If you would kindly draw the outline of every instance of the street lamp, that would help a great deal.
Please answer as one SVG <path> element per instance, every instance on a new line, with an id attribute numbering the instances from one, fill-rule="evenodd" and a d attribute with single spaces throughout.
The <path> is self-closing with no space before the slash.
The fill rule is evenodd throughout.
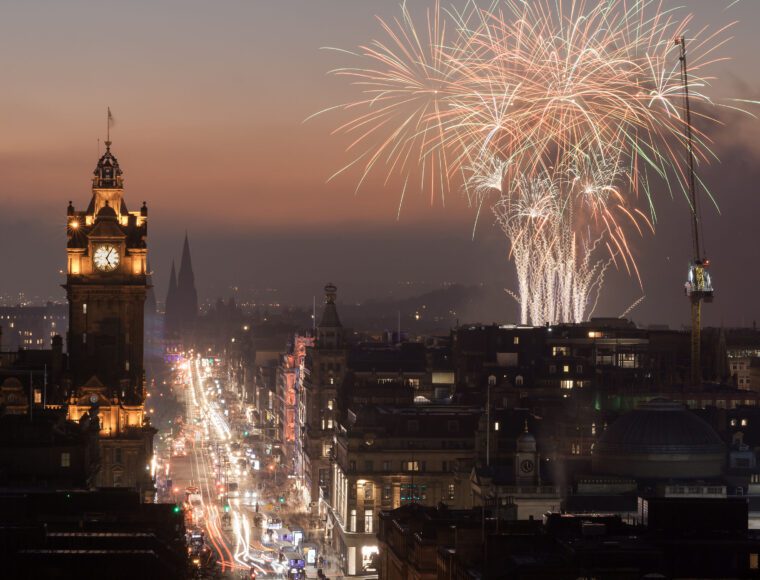
<path id="1" fill-rule="evenodd" d="M 486 461 L 487 467 L 490 467 L 490 441 L 491 423 L 490 419 L 491 403 L 491 389 L 496 383 L 496 376 L 491 374 L 488 378 L 487 389 L 487 407 L 486 411 L 487 425 L 486 456 Z"/>

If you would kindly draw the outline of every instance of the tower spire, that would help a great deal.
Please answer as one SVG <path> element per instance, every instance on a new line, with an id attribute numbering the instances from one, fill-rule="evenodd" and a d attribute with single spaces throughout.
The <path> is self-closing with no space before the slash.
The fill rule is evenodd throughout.
<path id="1" fill-rule="evenodd" d="M 337 288 L 334 284 L 328 283 L 325 287 L 325 305 L 322 313 L 322 317 L 317 329 L 317 342 L 321 347 L 328 348 L 337 348 L 342 344 L 343 328 L 339 318 L 336 306 Z"/>
<path id="2" fill-rule="evenodd" d="M 196 290 L 188 235 L 186 231 L 179 271 L 177 277 L 177 299 L 178 309 L 177 314 L 179 323 L 182 327 L 183 332 L 193 330 L 198 310 L 198 298 Z"/>
<path id="3" fill-rule="evenodd" d="M 173 335 L 177 330 L 177 281 L 175 263 L 173 259 L 172 261 L 171 268 L 165 304 L 165 311 L 164 324 L 167 337 Z"/>

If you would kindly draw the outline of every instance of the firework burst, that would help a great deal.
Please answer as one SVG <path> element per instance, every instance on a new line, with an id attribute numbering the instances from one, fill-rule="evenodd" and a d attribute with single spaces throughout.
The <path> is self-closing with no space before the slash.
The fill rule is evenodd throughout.
<path id="1" fill-rule="evenodd" d="M 372 171 L 383 171 L 387 180 L 400 175 L 403 181 L 401 201 L 412 179 L 434 199 L 449 190 L 463 188 L 478 213 L 488 203 L 510 243 L 510 256 L 516 265 L 521 321 L 537 323 L 583 320 L 593 309 L 608 266 L 613 264 L 640 280 L 627 232 L 641 234 L 655 222 L 654 182 L 671 192 L 676 187 L 685 192 L 683 87 L 678 74 L 678 48 L 672 41 L 686 33 L 692 16 L 664 8 L 657 0 L 500 0 L 483 9 L 470 0 L 462 10 L 442 10 L 437 2 L 427 13 L 424 27 L 418 28 L 405 3 L 398 19 L 380 22 L 385 40 L 376 40 L 357 51 L 363 66 L 337 69 L 335 74 L 349 79 L 361 96 L 337 108 L 353 116 L 335 130 L 351 136 L 352 165 L 361 167 L 360 185 Z M 714 80 L 707 74 L 725 40 L 725 27 L 712 33 L 702 29 L 690 35 L 691 99 L 701 103 L 700 127 L 717 121 L 709 112 L 720 106 L 735 108 L 734 103 L 715 103 L 702 91 Z M 707 134 L 694 129 L 697 164 L 705 164 L 715 158 Z M 643 199 L 647 213 L 636 206 Z"/>

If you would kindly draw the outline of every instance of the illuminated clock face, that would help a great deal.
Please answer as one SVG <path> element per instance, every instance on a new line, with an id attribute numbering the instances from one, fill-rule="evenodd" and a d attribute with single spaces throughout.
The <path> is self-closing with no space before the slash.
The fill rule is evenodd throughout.
<path id="1" fill-rule="evenodd" d="M 534 467 L 534 463 L 530 460 L 523 460 L 520 464 L 520 470 L 524 473 L 529 473 L 533 472 Z"/>
<path id="2" fill-rule="evenodd" d="M 109 272 L 114 270 L 118 267 L 120 260 L 119 251 L 117 247 L 109 244 L 98 246 L 95 250 L 93 258 L 94 264 L 97 269 L 103 272 Z"/>

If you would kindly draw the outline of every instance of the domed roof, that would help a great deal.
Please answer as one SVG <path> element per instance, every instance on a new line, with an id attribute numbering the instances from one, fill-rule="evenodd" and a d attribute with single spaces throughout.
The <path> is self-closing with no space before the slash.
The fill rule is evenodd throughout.
<path id="1" fill-rule="evenodd" d="M 125 238 L 126 235 L 119 224 L 117 214 L 113 206 L 106 200 L 104 205 L 98 210 L 96 217 L 94 226 L 87 236 L 90 238 Z"/>
<path id="2" fill-rule="evenodd" d="M 104 219 L 109 219 L 116 220 L 117 216 L 116 211 L 110 205 L 107 200 L 105 204 L 98 212 L 96 218 L 97 220 Z"/>
<path id="3" fill-rule="evenodd" d="M 520 435 L 517 440 L 517 452 L 535 452 L 536 448 L 536 439 L 531 433 L 525 432 Z"/>
<path id="4" fill-rule="evenodd" d="M 619 456 L 623 454 L 718 454 L 724 452 L 724 444 L 718 435 L 709 424 L 680 404 L 662 399 L 655 399 L 621 416 L 602 434 L 596 446 L 595 453 L 600 455 L 611 454 Z"/>
<path id="5" fill-rule="evenodd" d="M 517 447 L 517 452 L 535 452 L 537 446 L 535 436 L 528 431 L 528 422 L 526 418 L 524 425 L 524 431 L 519 435 L 516 441 Z"/>

